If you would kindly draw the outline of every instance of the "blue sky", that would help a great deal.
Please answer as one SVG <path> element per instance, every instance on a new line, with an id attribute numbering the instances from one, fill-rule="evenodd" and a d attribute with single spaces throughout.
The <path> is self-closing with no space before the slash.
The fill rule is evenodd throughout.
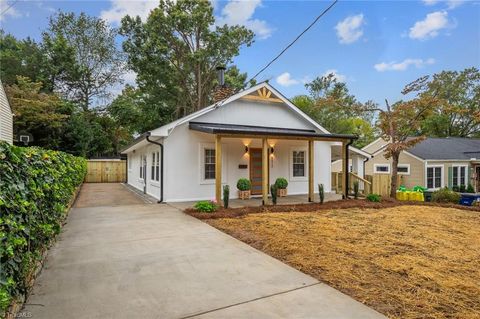
<path id="1" fill-rule="evenodd" d="M 393 101 L 402 98 L 400 92 L 404 85 L 423 75 L 436 73 L 442 70 L 460 70 L 473 66 L 480 67 L 480 1 L 439 1 L 435 0 L 413 1 L 340 1 L 324 17 L 274 64 L 258 77 L 259 81 L 267 79 L 288 97 L 305 93 L 304 83 L 327 72 L 335 72 L 339 80 L 346 82 L 351 91 L 360 101 L 373 100 L 382 104 L 385 98 Z M 213 1 L 216 16 L 221 23 L 242 24 L 254 30 L 257 35 L 255 42 L 251 47 L 242 48 L 240 56 L 234 60 L 241 70 L 253 75 L 297 35 L 325 8 L 329 5 L 330 1 L 218 1 Z M 101 1 L 29 1 L 19 0 L 2 16 L 1 27 L 7 32 L 21 38 L 29 36 L 39 40 L 42 30 L 46 27 L 49 15 L 56 10 L 82 12 L 102 17 L 117 25 L 122 16 L 126 13 L 145 17 L 151 8 L 156 7 L 156 1 L 123 1 L 119 0 Z M 1 0 L 1 13 L 15 0 Z M 125 78 L 132 81 L 131 75 Z"/>

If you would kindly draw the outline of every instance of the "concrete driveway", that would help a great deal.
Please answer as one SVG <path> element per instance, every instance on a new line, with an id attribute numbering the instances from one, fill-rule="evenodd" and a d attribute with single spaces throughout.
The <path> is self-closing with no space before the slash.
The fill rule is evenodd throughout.
<path id="1" fill-rule="evenodd" d="M 263 253 L 166 204 L 149 204 L 121 184 L 85 184 L 76 206 L 71 210 L 66 226 L 58 241 L 50 251 L 45 267 L 38 279 L 23 311 L 31 314 L 32 318 L 251 318 L 386 318 L 368 307 Z M 105 192 L 106 196 L 96 196 L 93 192 Z"/>

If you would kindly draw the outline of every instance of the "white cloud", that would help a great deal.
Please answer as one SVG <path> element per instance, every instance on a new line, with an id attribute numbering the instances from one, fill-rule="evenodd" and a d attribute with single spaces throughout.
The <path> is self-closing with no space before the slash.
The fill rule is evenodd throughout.
<path id="1" fill-rule="evenodd" d="M 432 6 L 437 4 L 441 2 L 443 2 L 447 4 L 447 8 L 449 9 L 453 9 L 461 5 L 466 1 L 464 0 L 449 0 L 445 1 L 435 0 L 423 0 L 423 3 L 428 6 Z"/>
<path id="2" fill-rule="evenodd" d="M 133 16 L 140 16 L 142 20 L 145 20 L 148 16 L 151 10 L 158 6 L 158 0 L 126 0 L 128 1 L 120 0 L 110 0 L 111 5 L 110 9 L 102 11 L 100 14 L 101 18 L 106 20 L 113 24 L 118 24 L 124 16 L 128 15 Z"/>
<path id="3" fill-rule="evenodd" d="M 404 61 L 397 63 L 393 61 L 394 62 L 387 62 L 389 63 L 384 62 L 373 65 L 375 69 L 380 72 L 389 71 L 404 71 L 408 69 L 411 65 L 415 66 L 417 68 L 421 68 L 425 66 L 426 65 L 430 65 L 435 63 L 435 60 L 432 58 L 430 58 L 425 60 L 421 59 L 405 59 Z"/>
<path id="4" fill-rule="evenodd" d="M 448 12 L 444 11 L 436 11 L 428 14 L 424 20 L 418 21 L 410 28 L 409 35 L 410 38 L 423 40 L 424 39 L 436 37 L 439 33 L 440 30 L 444 29 L 449 27 Z"/>
<path id="5" fill-rule="evenodd" d="M 343 20 L 338 23 L 335 27 L 336 31 L 341 43 L 348 44 L 352 43 L 358 40 L 363 35 L 363 31 L 362 27 L 365 23 L 363 14 L 359 14 L 354 16 L 350 16 Z"/>
<path id="6" fill-rule="evenodd" d="M 221 16 L 216 18 L 217 22 L 217 25 L 242 25 L 252 30 L 259 39 L 265 39 L 271 36 L 273 29 L 264 20 L 254 19 L 252 17 L 256 9 L 262 5 L 262 0 L 256 0 L 244 1 L 238 0 L 231 0 L 222 8 Z"/>
<path id="7" fill-rule="evenodd" d="M 323 75 L 324 76 L 328 76 L 329 74 L 333 74 L 334 78 L 338 81 L 336 82 L 345 82 L 347 81 L 347 77 L 345 75 L 341 74 L 340 75 L 336 69 L 329 69 L 328 71 L 327 69 Z"/>
<path id="8" fill-rule="evenodd" d="M 448 2 L 447 0 L 447 5 L 448 9 L 453 9 L 461 5 L 466 1 L 463 0 L 449 0 Z"/>
<path id="9" fill-rule="evenodd" d="M 277 75 L 276 81 L 279 85 L 287 87 L 293 85 L 300 83 L 300 81 L 292 78 L 289 72 L 285 72 L 278 76 Z"/>

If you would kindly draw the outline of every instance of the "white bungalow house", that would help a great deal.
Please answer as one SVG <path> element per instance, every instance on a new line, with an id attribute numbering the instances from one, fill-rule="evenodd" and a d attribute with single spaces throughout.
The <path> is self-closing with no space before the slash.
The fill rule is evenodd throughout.
<path id="1" fill-rule="evenodd" d="M 127 155 L 128 184 L 156 198 L 160 201 L 172 202 L 214 199 L 220 202 L 222 191 L 222 185 L 230 185 L 230 198 L 237 198 L 236 185 L 239 178 L 248 178 L 252 183 L 252 195 L 262 196 L 264 204 L 268 201 L 269 186 L 279 177 L 284 177 L 289 181 L 288 194 L 308 194 L 309 200 L 313 199 L 318 184 L 323 184 L 326 192 L 330 192 L 332 150 L 340 151 L 342 158 L 348 157 L 348 146 L 356 137 L 351 135 L 331 134 L 300 110 L 268 83 L 264 82 L 244 90 L 188 116 L 143 134 L 121 152 Z"/>
<path id="2" fill-rule="evenodd" d="M 4 89 L 2 82 L 0 80 L 0 140 L 5 141 L 11 144 L 13 143 L 13 114 L 9 103 L 6 95 Z"/>

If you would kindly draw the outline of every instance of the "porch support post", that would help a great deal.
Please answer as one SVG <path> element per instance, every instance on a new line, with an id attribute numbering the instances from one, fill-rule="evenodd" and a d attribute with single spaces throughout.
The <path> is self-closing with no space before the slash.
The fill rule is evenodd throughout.
<path id="1" fill-rule="evenodd" d="M 265 205 L 268 203 L 268 189 L 269 185 L 268 176 L 268 167 L 269 163 L 268 156 L 268 147 L 269 147 L 268 143 L 267 138 L 263 138 L 262 141 L 262 204 Z"/>
<path id="2" fill-rule="evenodd" d="M 314 198 L 314 141 L 309 139 L 308 144 L 308 167 L 309 165 L 308 172 L 308 192 L 309 190 L 308 200 L 309 202 L 313 202 Z"/>
<path id="3" fill-rule="evenodd" d="M 215 137 L 215 198 L 217 202 L 217 204 L 220 204 L 222 199 L 221 196 L 222 192 L 221 188 L 222 184 L 222 154 L 221 137 L 217 135 Z"/>
<path id="4" fill-rule="evenodd" d="M 348 191 L 349 185 L 347 185 L 348 179 L 349 169 L 348 171 L 349 166 L 347 152 L 348 144 L 347 146 L 347 141 L 343 141 L 342 144 L 342 162 L 343 166 L 342 171 L 342 195 L 344 199 L 348 199 Z"/>

